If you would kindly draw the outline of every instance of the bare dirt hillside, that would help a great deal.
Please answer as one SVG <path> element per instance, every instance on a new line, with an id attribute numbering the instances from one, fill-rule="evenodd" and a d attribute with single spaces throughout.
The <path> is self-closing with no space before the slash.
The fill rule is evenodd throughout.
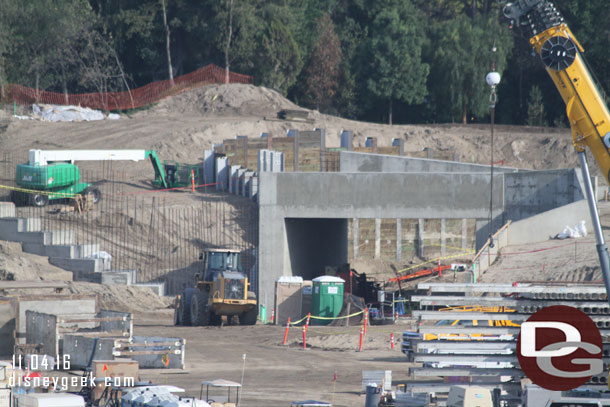
<path id="1" fill-rule="evenodd" d="M 405 139 L 405 152 L 418 152 L 426 149 L 457 152 L 461 162 L 489 163 L 491 157 L 490 144 L 490 129 L 488 125 L 396 125 L 392 126 L 348 120 L 311 111 L 312 123 L 276 120 L 276 112 L 282 108 L 299 108 L 274 91 L 251 85 L 230 84 L 205 86 L 162 101 L 149 109 L 132 114 L 115 121 L 56 123 L 16 120 L 8 114 L 13 107 L 5 107 L 4 114 L 0 116 L 0 151 L 26 151 L 31 148 L 152 148 L 158 151 L 162 159 L 196 162 L 202 160 L 203 150 L 225 139 L 232 139 L 239 134 L 257 138 L 263 131 L 282 137 L 288 129 L 310 129 L 314 127 L 326 128 L 328 147 L 339 146 L 341 129 L 354 130 L 355 145 L 364 145 L 365 137 L 377 137 L 379 146 L 389 146 L 393 138 Z M 563 129 L 505 126 L 495 126 L 494 162 L 503 161 L 505 165 L 521 168 L 548 169 L 575 166 L 577 161 L 571 146 L 571 137 L 568 129 Z"/>
<path id="2" fill-rule="evenodd" d="M 5 106 L 0 112 L 0 152 L 24 154 L 31 148 L 52 149 L 75 149 L 134 148 L 155 149 L 163 159 L 194 163 L 201 162 L 204 150 L 225 139 L 232 139 L 239 135 L 258 137 L 262 131 L 282 137 L 288 129 L 310 129 L 314 127 L 326 128 L 328 147 L 339 146 L 341 129 L 354 131 L 356 145 L 363 145 L 367 136 L 377 137 L 379 146 L 390 146 L 393 138 L 404 139 L 406 152 L 419 152 L 426 149 L 455 152 L 460 161 L 487 164 L 491 161 L 490 125 L 386 125 L 353 121 L 323 114 L 316 111 L 310 111 L 311 123 L 283 121 L 276 118 L 277 111 L 286 108 L 295 109 L 300 108 L 276 92 L 262 87 L 233 84 L 204 86 L 164 100 L 146 110 L 122 116 L 120 120 L 108 120 L 92 122 L 53 123 L 34 120 L 19 120 L 12 117 L 12 106 Z M 520 168 L 547 169 L 575 167 L 577 163 L 568 129 L 503 126 L 495 127 L 493 161 Z M 52 269 L 35 261 L 28 266 L 10 266 L 21 274 L 30 269 L 41 275 Z M 595 267 L 595 256 L 588 256 L 589 260 L 579 263 L 578 267 Z M 149 165 L 140 163 L 137 172 L 151 176 Z M 513 280 L 514 276 L 498 273 L 492 280 Z M 26 115 L 28 108 L 22 107 L 19 112 Z M 20 254 L 16 257 L 23 260 L 27 257 Z M 605 223 L 610 225 L 610 217 Z"/>

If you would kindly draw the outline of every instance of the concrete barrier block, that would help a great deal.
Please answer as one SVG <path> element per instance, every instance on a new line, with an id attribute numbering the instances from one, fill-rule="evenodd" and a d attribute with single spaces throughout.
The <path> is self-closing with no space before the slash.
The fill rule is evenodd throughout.
<path id="1" fill-rule="evenodd" d="M 0 218 L 0 228 L 8 228 L 16 232 L 28 232 L 41 231 L 41 218 Z"/>
<path id="2" fill-rule="evenodd" d="M 203 174 L 204 184 L 209 184 L 215 182 L 214 163 L 215 154 L 214 150 L 206 150 L 204 151 Z"/>
<path id="3" fill-rule="evenodd" d="M 119 271 L 106 271 L 99 273 L 101 276 L 101 283 L 108 285 L 133 285 L 135 282 L 135 278 L 136 270 L 123 270 Z"/>
<path id="4" fill-rule="evenodd" d="M 75 272 L 74 277 L 75 281 L 81 276 L 77 273 L 100 273 L 107 270 L 110 270 L 111 266 L 111 260 L 103 259 L 81 259 L 61 258 L 51 257 L 48 262 L 63 269 Z"/>
<path id="5" fill-rule="evenodd" d="M 9 217 L 14 217 L 16 216 L 15 205 L 11 202 L 0 202 L 0 218 Z"/>
<path id="6" fill-rule="evenodd" d="M 235 195 L 242 195 L 244 179 L 244 174 L 246 173 L 247 169 L 243 168 L 241 168 L 237 171 L 236 176 L 236 187 L 234 191 Z"/>
<path id="7" fill-rule="evenodd" d="M 248 197 L 254 201 L 257 201 L 258 197 L 258 187 L 259 177 L 257 176 L 253 176 L 250 181 L 250 184 L 249 193 Z"/>
<path id="8" fill-rule="evenodd" d="M 251 185 L 251 181 L 254 176 L 254 172 L 249 170 L 245 172 L 243 176 L 242 187 L 240 195 L 244 196 L 245 197 L 249 197 Z"/>
<path id="9" fill-rule="evenodd" d="M 34 243 L 23 243 L 22 248 L 24 252 L 35 254 L 42 256 L 52 257 L 69 258 L 71 259 L 84 258 L 100 250 L 99 244 L 71 245 L 46 245 Z"/>
<path id="10" fill-rule="evenodd" d="M 70 244 L 74 243 L 74 233 L 71 231 L 50 231 L 28 232 L 16 232 L 9 230 L 4 230 L 0 232 L 0 238 L 6 240 L 27 243 L 33 243 L 45 245 L 55 245 Z"/>
<path id="11" fill-rule="evenodd" d="M 225 191 L 228 187 L 229 177 L 229 167 L 228 169 L 229 163 L 228 158 L 224 157 L 217 157 L 216 160 L 216 189 L 221 191 Z"/>
<path id="12" fill-rule="evenodd" d="M 236 194 L 238 183 L 238 172 L 241 168 L 241 166 L 237 165 L 231 165 L 230 167 L 229 174 L 230 172 L 229 181 L 229 193 L 234 194 Z"/>
<path id="13" fill-rule="evenodd" d="M 132 285 L 142 287 L 148 287 L 152 289 L 158 296 L 164 296 L 166 291 L 165 288 L 165 282 L 162 282 L 158 283 L 137 283 Z"/>

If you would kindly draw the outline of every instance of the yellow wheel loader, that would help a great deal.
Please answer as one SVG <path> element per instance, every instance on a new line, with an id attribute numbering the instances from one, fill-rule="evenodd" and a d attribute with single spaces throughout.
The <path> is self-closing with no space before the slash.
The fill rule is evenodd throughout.
<path id="1" fill-rule="evenodd" d="M 226 316 L 229 322 L 236 315 L 241 325 L 253 325 L 257 322 L 258 311 L 256 294 L 249 290 L 250 284 L 246 275 L 242 270 L 241 255 L 238 250 L 226 249 L 209 249 L 204 251 L 201 257 L 203 261 L 203 273 L 197 273 L 197 282 L 195 287 L 185 289 L 176 304 L 174 321 L 175 325 L 188 325 L 197 326 L 222 325 L 222 316 Z"/>

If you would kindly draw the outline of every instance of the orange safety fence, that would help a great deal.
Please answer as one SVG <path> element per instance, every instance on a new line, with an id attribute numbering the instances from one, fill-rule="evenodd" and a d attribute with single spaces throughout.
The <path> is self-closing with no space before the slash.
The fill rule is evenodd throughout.
<path id="1" fill-rule="evenodd" d="M 5 89 L 5 100 L 25 105 L 36 103 L 66 105 L 77 105 L 102 110 L 124 110 L 145 107 L 166 97 L 174 95 L 201 85 L 225 83 L 225 69 L 213 64 L 210 64 L 193 72 L 174 78 L 174 86 L 172 87 L 169 80 L 153 82 L 146 85 L 129 91 L 100 93 L 66 94 L 33 89 L 28 87 L 12 84 L 7 85 Z M 249 84 L 254 82 L 252 76 L 229 72 L 229 82 Z"/>

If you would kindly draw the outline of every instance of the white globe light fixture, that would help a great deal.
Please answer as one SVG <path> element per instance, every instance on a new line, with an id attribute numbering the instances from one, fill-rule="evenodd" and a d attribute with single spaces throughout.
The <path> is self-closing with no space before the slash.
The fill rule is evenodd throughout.
<path id="1" fill-rule="evenodd" d="M 496 87 L 500 82 L 501 81 L 501 77 L 499 73 L 497 72 L 489 72 L 486 77 L 486 81 L 488 85 L 492 87 Z"/>

